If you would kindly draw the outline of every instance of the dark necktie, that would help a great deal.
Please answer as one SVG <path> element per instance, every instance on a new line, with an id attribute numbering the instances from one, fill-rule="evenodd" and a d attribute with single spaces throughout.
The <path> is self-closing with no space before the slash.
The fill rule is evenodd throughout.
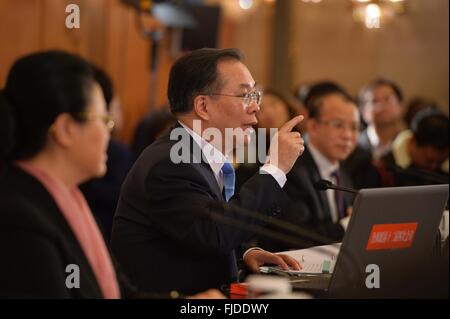
<path id="1" fill-rule="evenodd" d="M 344 195 L 342 191 L 334 190 L 335 199 L 337 211 L 338 213 L 339 219 L 341 219 L 346 216 L 345 215 L 345 208 Z M 335 179 L 336 183 L 334 183 L 338 186 L 342 186 L 341 185 L 340 175 L 338 169 L 331 174 Z"/>
<path id="2" fill-rule="evenodd" d="M 224 196 L 226 201 L 228 202 L 230 198 L 234 195 L 235 187 L 235 172 L 233 167 L 229 162 L 225 162 L 221 169 L 222 173 L 223 173 L 224 189 Z"/>

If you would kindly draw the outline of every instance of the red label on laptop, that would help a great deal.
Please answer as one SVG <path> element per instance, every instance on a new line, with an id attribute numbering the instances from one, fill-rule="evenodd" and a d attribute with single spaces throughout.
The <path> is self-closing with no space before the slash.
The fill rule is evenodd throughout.
<path id="1" fill-rule="evenodd" d="M 400 224 L 379 224 L 373 225 L 371 233 L 367 245 L 366 250 L 377 250 L 392 249 L 407 248 L 411 247 L 417 229 L 418 223 L 404 223 Z"/>

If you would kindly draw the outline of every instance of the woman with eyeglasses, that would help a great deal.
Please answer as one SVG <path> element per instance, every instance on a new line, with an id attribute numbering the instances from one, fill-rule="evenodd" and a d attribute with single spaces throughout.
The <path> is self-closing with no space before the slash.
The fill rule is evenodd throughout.
<path id="1" fill-rule="evenodd" d="M 107 148 L 111 130 L 114 124 L 106 110 L 105 100 L 100 86 L 96 81 L 94 70 L 88 62 L 76 56 L 58 51 L 47 51 L 26 56 L 16 61 L 9 72 L 5 86 L 0 92 L 0 209 L 0 298 L 104 298 L 113 299 L 123 297 L 137 298 L 174 297 L 176 293 L 166 296 L 136 291 L 126 278 L 115 271 L 109 252 L 85 199 L 77 187 L 80 183 L 94 177 L 99 177 L 106 173 Z M 216 290 L 207 290 L 191 298 L 223 298 L 222 294 Z"/>
<path id="2" fill-rule="evenodd" d="M 4 89 L 0 92 L 0 124 L 2 131 L 0 153 L 4 162 L 0 175 L 0 252 L 2 261 L 0 265 L 0 296 L 4 297 L 119 298 L 120 293 L 116 275 L 109 253 L 87 204 L 77 187 L 79 183 L 90 178 L 103 175 L 106 170 L 106 150 L 113 124 L 107 113 L 101 89 L 94 79 L 93 72 L 89 64 L 80 58 L 63 52 L 51 51 L 26 56 L 16 61 L 9 73 Z"/>
<path id="3" fill-rule="evenodd" d="M 112 137 L 109 142 L 107 149 L 107 163 L 106 161 L 107 170 L 106 174 L 99 178 L 92 179 L 80 185 L 80 189 L 86 199 L 93 214 L 99 223 L 106 242 L 109 242 L 113 219 L 119 197 L 121 186 L 127 175 L 127 174 L 133 163 L 133 157 L 127 146 L 118 141 L 114 137 L 114 131 L 111 132 Z M 113 130 L 120 129 L 122 121 L 121 108 L 118 96 L 115 94 L 112 82 L 108 75 L 100 68 L 93 66 L 95 79 L 100 85 L 106 104 L 106 108 L 113 118 L 115 124 Z"/>

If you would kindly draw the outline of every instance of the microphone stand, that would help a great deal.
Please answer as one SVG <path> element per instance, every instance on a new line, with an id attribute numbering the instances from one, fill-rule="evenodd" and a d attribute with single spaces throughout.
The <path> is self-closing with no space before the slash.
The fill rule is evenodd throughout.
<path id="1" fill-rule="evenodd" d="M 358 194 L 359 192 L 360 191 L 352 188 L 340 186 L 333 184 L 331 181 L 322 179 L 314 183 L 314 187 L 318 190 L 323 191 L 329 189 L 333 189 L 338 191 L 347 192 L 355 194 Z"/>
<path id="2" fill-rule="evenodd" d="M 235 205 L 212 200 L 207 206 L 209 209 L 212 218 L 222 222 L 226 223 L 230 226 L 234 226 L 234 222 L 239 223 L 238 228 L 246 228 L 245 230 L 257 233 L 259 235 L 269 237 L 273 239 L 280 240 L 290 245 L 299 246 L 312 246 L 309 242 L 302 240 L 299 241 L 298 237 L 308 238 L 309 239 L 320 244 L 326 245 L 334 242 L 333 240 L 304 228 L 288 222 L 274 218 L 269 217 L 253 211 L 239 207 Z M 288 231 L 297 236 L 295 237 L 267 229 L 261 226 L 249 224 L 228 217 L 226 213 L 223 215 L 219 214 L 218 211 L 228 211 L 226 210 L 236 211 L 241 215 L 250 217 L 268 224 L 272 224 L 282 230 Z"/>

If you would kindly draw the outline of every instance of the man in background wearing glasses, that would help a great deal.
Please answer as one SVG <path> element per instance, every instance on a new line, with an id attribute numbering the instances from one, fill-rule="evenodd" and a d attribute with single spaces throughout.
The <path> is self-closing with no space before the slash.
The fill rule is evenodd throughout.
<path id="1" fill-rule="evenodd" d="M 174 128 L 145 149 L 131 170 L 123 186 L 113 226 L 111 245 L 113 253 L 130 279 L 141 289 L 162 292 L 178 291 L 187 295 L 211 288 L 219 288 L 236 280 L 238 270 L 235 250 L 252 236 L 250 232 L 224 224 L 211 218 L 211 214 L 218 214 L 250 226 L 260 224 L 259 220 L 243 215 L 239 208 L 257 211 L 266 216 L 278 215 L 287 201 L 283 190 L 287 174 L 304 148 L 300 133 L 290 131 L 303 117 L 294 118 L 278 131 L 276 149 L 271 149 L 271 156 L 261 170 L 243 186 L 239 194 L 234 194 L 234 171 L 230 161 L 231 152 L 238 146 L 224 133 L 228 129 L 241 129 L 244 133 L 243 144 L 249 143 L 251 129 L 257 122 L 255 115 L 259 110 L 262 94 L 256 90 L 254 81 L 247 67 L 242 63 L 239 51 L 232 49 L 201 49 L 192 52 L 179 59 L 171 69 L 168 88 L 170 107 L 178 122 Z M 256 272 L 263 263 L 277 264 L 286 270 L 288 266 L 299 270 L 300 264 L 288 256 L 273 254 L 261 249 L 248 249 L 243 257 L 244 264 L 251 270 Z M 188 161 L 178 162 L 174 150 L 181 143 L 189 151 Z M 212 130 L 221 134 L 213 136 L 205 133 Z M 210 203 L 219 203 L 213 209 Z M 194 158 L 200 152 L 201 158 Z"/>
<path id="2" fill-rule="evenodd" d="M 337 185 L 347 187 L 353 187 L 348 175 L 339 163 L 348 157 L 355 148 L 359 133 L 360 125 L 358 108 L 349 95 L 338 85 L 332 82 L 320 82 L 311 86 L 305 100 L 305 105 L 308 112 L 308 120 L 306 124 L 308 134 L 303 155 L 297 160 L 293 168 L 287 176 L 285 190 L 290 199 L 290 204 L 282 216 L 282 220 L 307 228 L 313 232 L 327 239 L 329 243 L 341 241 L 344 234 L 344 228 L 350 212 L 349 208 L 353 198 L 347 194 L 331 190 L 321 191 L 315 188 L 315 183 L 322 179 L 328 180 Z M 261 247 L 278 251 L 293 249 L 306 248 L 308 244 L 303 247 L 295 247 L 271 240 L 260 238 Z M 310 247 L 324 243 L 322 242 L 310 241 Z"/>

